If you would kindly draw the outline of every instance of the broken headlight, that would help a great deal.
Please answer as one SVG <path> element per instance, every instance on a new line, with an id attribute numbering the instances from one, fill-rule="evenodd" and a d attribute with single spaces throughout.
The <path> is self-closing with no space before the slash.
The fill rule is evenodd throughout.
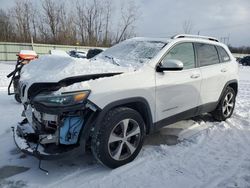
<path id="1" fill-rule="evenodd" d="M 41 94 L 36 96 L 33 100 L 35 102 L 42 104 L 46 106 L 54 107 L 58 107 L 62 106 L 62 107 L 66 106 L 70 106 L 80 104 L 84 102 L 88 97 L 90 93 L 89 89 L 84 91 L 69 92 L 65 92 L 60 95 L 52 95 L 54 94 L 49 95 Z"/>

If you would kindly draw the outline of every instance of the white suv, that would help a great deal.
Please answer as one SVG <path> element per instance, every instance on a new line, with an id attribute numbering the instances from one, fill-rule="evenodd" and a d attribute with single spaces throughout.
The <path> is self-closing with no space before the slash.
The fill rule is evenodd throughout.
<path id="1" fill-rule="evenodd" d="M 178 35 L 168 39 L 144 38 L 132 38 L 110 48 L 100 54 L 93 59 L 75 63 L 75 60 L 63 57 L 48 59 L 42 57 L 26 66 L 21 76 L 21 99 L 24 106 L 24 115 L 26 119 L 13 130 L 16 144 L 23 152 L 33 155 L 41 159 L 56 157 L 79 146 L 84 150 L 85 146 L 91 146 L 92 154 L 102 163 L 111 168 L 115 168 L 131 161 L 137 156 L 141 149 L 145 135 L 149 134 L 162 127 L 178 121 L 193 117 L 203 113 L 211 113 L 216 120 L 223 121 L 232 115 L 235 104 L 235 99 L 238 89 L 238 64 L 226 46 L 214 38 L 188 35 Z"/>

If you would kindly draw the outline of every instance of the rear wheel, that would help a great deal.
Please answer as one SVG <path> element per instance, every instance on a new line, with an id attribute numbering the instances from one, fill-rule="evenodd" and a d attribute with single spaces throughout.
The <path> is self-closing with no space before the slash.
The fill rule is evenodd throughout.
<path id="1" fill-rule="evenodd" d="M 227 119 L 228 118 L 230 118 L 233 112 L 235 105 L 235 99 L 236 95 L 235 91 L 231 87 L 227 87 L 217 107 L 212 113 L 212 114 L 215 119 L 219 121 L 223 121 Z"/>
<path id="2" fill-rule="evenodd" d="M 115 168 L 121 166 L 134 160 L 140 151 L 142 147 L 145 130 L 145 126 L 144 122 L 142 118 L 138 112 L 132 109 L 124 107 L 119 107 L 108 112 L 103 121 L 101 127 L 98 131 L 94 133 L 94 136 L 92 140 L 91 148 L 94 155 L 101 163 L 111 168 Z"/>

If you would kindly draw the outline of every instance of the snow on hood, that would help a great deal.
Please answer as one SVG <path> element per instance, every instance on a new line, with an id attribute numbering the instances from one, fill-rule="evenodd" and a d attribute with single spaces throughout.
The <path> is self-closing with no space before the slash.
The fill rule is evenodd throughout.
<path id="1" fill-rule="evenodd" d="M 78 59 L 70 57 L 65 57 L 53 55 L 44 55 L 35 60 L 31 61 L 29 64 L 24 66 L 21 73 L 21 81 L 24 82 L 34 83 L 39 82 L 57 82 L 65 78 L 77 76 L 96 74 L 124 72 L 132 71 L 135 69 L 113 65 L 112 63 L 103 61 L 92 61 L 85 59 Z"/>

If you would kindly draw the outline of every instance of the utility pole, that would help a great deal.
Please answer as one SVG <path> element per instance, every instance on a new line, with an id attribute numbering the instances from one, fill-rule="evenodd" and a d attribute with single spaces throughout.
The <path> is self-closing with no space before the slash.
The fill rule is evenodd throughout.
<path id="1" fill-rule="evenodd" d="M 228 45 L 229 45 L 230 34 L 229 33 L 227 37 L 220 37 L 220 41 L 225 44 Z"/>
<path id="2" fill-rule="evenodd" d="M 31 34 L 31 44 L 32 50 L 34 50 L 33 37 Z"/>

